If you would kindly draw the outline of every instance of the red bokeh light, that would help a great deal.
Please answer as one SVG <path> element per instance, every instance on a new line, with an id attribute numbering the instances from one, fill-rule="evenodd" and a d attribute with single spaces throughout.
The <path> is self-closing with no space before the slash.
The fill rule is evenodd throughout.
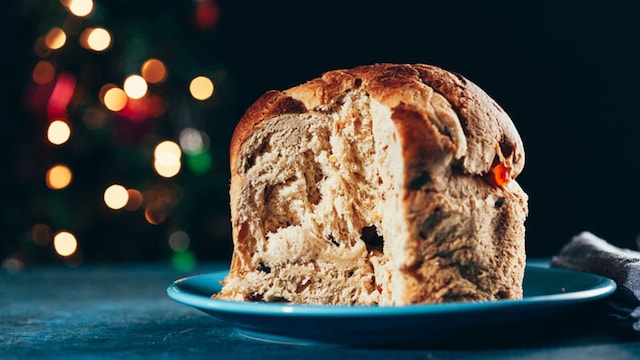
<path id="1" fill-rule="evenodd" d="M 218 22 L 219 16 L 219 6 L 216 1 L 210 0 L 203 0 L 199 1 L 196 7 L 194 16 L 195 24 L 199 29 L 204 30 L 208 29 L 214 26 Z"/>
<path id="2" fill-rule="evenodd" d="M 76 78 L 71 74 L 64 72 L 59 75 L 56 81 L 56 83 L 50 96 L 47 105 L 47 114 L 50 119 L 63 116 L 66 114 L 66 110 L 73 96 L 76 85 Z"/>

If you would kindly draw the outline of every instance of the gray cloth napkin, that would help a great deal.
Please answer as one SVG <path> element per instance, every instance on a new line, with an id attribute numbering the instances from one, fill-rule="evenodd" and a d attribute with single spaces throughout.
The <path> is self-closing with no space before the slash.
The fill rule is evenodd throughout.
<path id="1" fill-rule="evenodd" d="M 606 299 L 608 316 L 612 326 L 625 332 L 640 336 L 640 252 L 617 247 L 589 232 L 582 232 L 574 237 L 569 243 L 562 248 L 559 254 L 551 259 L 549 266 L 591 273 L 607 277 L 615 281 L 617 285 L 617 290 L 612 296 Z"/>

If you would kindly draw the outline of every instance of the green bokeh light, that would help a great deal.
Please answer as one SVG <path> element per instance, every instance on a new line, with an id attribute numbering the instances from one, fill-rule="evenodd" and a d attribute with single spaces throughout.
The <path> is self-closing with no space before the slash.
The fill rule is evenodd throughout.
<path id="1" fill-rule="evenodd" d="M 212 164 L 212 160 L 211 155 L 206 151 L 190 154 L 186 154 L 187 165 L 191 171 L 197 174 L 203 174 L 207 172 L 211 169 Z"/>
<path id="2" fill-rule="evenodd" d="M 174 268 L 180 271 L 190 271 L 194 269 L 197 263 L 195 256 L 191 251 L 187 250 L 186 251 L 178 252 L 174 253 L 171 259 L 171 263 Z"/>

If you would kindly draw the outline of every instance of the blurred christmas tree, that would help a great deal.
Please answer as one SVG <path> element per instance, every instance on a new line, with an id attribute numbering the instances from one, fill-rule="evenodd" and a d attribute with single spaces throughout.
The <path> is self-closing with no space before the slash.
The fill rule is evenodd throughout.
<path id="1" fill-rule="evenodd" d="M 16 77 L 24 80 L 21 106 L 24 111 L 12 141 L 15 147 L 12 185 L 6 199 L 17 206 L 5 206 L 2 215 L 8 234 L 1 246 L 3 267 L 13 269 L 32 263 L 61 261 L 71 266 L 89 262 L 120 261 L 171 260 L 178 267 L 187 268 L 199 259 L 228 258 L 231 247 L 228 201 L 228 142 L 236 119 L 227 115 L 234 104 L 233 88 L 222 64 L 217 62 L 215 52 L 217 37 L 216 26 L 221 15 L 219 5 L 213 0 L 200 0 L 159 3 L 155 1 L 26 0 L 17 5 L 19 14 L 33 26 L 28 33 L 32 50 L 26 74 Z"/>

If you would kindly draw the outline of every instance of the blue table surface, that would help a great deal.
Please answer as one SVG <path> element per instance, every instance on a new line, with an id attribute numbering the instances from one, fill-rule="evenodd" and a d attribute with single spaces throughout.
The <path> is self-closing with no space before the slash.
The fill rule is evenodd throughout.
<path id="1" fill-rule="evenodd" d="M 503 344 L 498 346 L 463 348 L 404 348 L 382 349 L 352 348 L 320 345 L 306 346 L 262 342 L 246 338 L 236 333 L 227 323 L 170 299 L 166 293 L 167 286 L 177 279 L 187 276 L 227 269 L 227 262 L 201 264 L 189 271 L 179 271 L 165 263 L 84 265 L 78 268 L 69 268 L 57 266 L 33 266 L 14 273 L 0 272 L 0 359 L 65 358 L 188 358 L 279 359 L 286 358 L 325 359 L 340 358 L 357 359 L 385 358 L 430 359 L 453 358 L 478 359 L 612 359 L 640 359 L 640 341 L 584 326 L 585 322 L 578 324 L 576 331 L 559 337 L 537 341 L 533 340 L 521 345 Z M 550 331 L 555 324 L 549 324 Z"/>

